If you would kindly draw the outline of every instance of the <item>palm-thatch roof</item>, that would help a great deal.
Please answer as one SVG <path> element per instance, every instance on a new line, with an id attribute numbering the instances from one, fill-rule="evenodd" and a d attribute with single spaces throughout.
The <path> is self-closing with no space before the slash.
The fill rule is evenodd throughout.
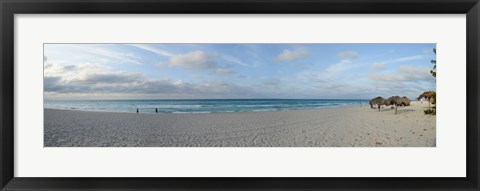
<path id="1" fill-rule="evenodd" d="M 435 91 L 429 91 L 425 92 L 421 94 L 417 97 L 417 100 L 419 100 L 423 98 L 428 100 L 429 106 L 430 108 L 430 104 L 431 100 L 435 95 Z"/>
<path id="2" fill-rule="evenodd" d="M 389 103 L 391 105 L 395 105 L 395 114 L 397 114 L 397 110 L 398 106 L 401 106 L 402 104 L 401 97 L 399 96 L 391 96 L 391 97 L 387 99 L 387 103 Z"/>
<path id="3" fill-rule="evenodd" d="M 401 102 L 402 102 L 402 106 L 410 106 L 410 99 L 408 97 L 404 96 L 400 98 Z"/>
<path id="4" fill-rule="evenodd" d="M 425 92 L 424 92 L 417 97 L 417 100 L 419 100 L 423 98 L 427 99 L 431 99 L 433 96 L 435 92 L 433 91 L 427 91 Z"/>
<path id="5" fill-rule="evenodd" d="M 372 109 L 373 107 L 373 105 L 377 105 L 378 109 L 379 112 L 380 110 L 381 104 L 382 106 L 385 100 L 383 97 L 379 96 L 377 97 L 376 97 L 370 100 L 369 103 Z"/>

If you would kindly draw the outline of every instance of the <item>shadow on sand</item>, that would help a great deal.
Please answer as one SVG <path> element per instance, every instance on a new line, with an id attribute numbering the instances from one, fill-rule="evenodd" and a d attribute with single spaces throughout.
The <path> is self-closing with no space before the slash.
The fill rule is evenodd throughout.
<path id="1" fill-rule="evenodd" d="M 401 107 L 399 107 L 397 111 L 397 113 L 403 113 L 416 111 L 414 109 L 410 109 Z M 395 108 L 387 107 L 389 108 L 382 108 L 381 111 L 384 112 L 391 111 L 395 111 Z"/>
<path id="2" fill-rule="evenodd" d="M 397 111 L 397 115 L 399 113 L 404 113 L 416 111 L 413 109 L 400 109 L 400 107 Z"/>

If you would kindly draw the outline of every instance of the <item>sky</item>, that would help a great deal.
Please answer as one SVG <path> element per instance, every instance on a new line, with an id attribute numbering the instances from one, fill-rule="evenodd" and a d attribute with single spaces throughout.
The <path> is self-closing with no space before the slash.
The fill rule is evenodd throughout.
<path id="1" fill-rule="evenodd" d="M 269 99 L 369 99 L 377 96 L 388 97 L 395 95 L 406 96 L 413 99 L 423 92 L 436 89 L 435 78 L 429 73 L 433 66 L 431 62 L 437 56 L 432 52 L 436 44 L 44 44 L 44 97 L 49 100 L 72 100 L 119 99 Z"/>

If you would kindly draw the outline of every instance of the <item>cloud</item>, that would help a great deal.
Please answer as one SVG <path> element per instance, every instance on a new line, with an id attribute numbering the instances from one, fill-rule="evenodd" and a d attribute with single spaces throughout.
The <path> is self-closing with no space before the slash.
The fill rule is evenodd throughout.
<path id="1" fill-rule="evenodd" d="M 139 65 L 142 64 L 141 60 L 143 59 L 142 58 L 132 53 L 128 52 L 116 51 L 109 49 L 106 47 L 94 45 L 80 45 L 82 46 L 78 46 L 74 47 L 79 49 L 87 52 L 87 54 L 96 55 L 108 59 L 108 61 L 119 63 L 130 63 Z"/>
<path id="2" fill-rule="evenodd" d="M 185 54 L 181 54 L 170 57 L 169 61 L 159 64 L 162 65 L 166 65 L 172 67 L 181 67 L 190 70 L 198 71 L 199 70 L 205 70 L 217 68 L 217 65 L 215 61 L 215 56 L 213 55 L 208 55 L 207 53 L 198 50 L 196 51 Z"/>
<path id="3" fill-rule="evenodd" d="M 316 71 L 310 70 L 299 73 L 297 77 L 306 83 L 312 83 L 317 85 L 320 84 L 327 86 L 336 82 L 348 81 L 352 81 L 353 78 L 355 83 L 359 80 L 355 79 L 358 76 L 352 75 L 350 71 L 359 67 L 363 65 L 359 64 L 356 64 L 349 60 L 341 60 L 340 62 L 333 64 L 322 70 Z"/>
<path id="4" fill-rule="evenodd" d="M 99 66 L 98 68 L 92 67 L 85 67 L 82 65 L 68 65 L 63 67 L 54 65 L 49 69 L 45 69 L 44 86 L 44 92 L 69 93 L 87 93 L 110 92 L 115 92 L 120 91 L 126 87 L 133 87 L 146 81 L 146 77 L 142 74 L 138 73 L 127 73 L 120 71 L 112 71 L 104 67 L 101 71 L 97 69 L 103 67 Z"/>
<path id="5" fill-rule="evenodd" d="M 44 64 L 44 70 L 47 70 L 53 66 L 52 64 Z"/>
<path id="6" fill-rule="evenodd" d="M 371 68 L 377 70 L 381 70 L 385 69 L 385 64 L 383 63 L 377 62 L 373 64 L 372 64 Z"/>
<path id="7" fill-rule="evenodd" d="M 430 68 L 426 67 L 418 67 L 406 65 L 397 68 L 393 71 L 380 73 L 381 74 L 369 74 L 368 76 L 371 80 L 372 89 L 375 89 L 377 94 L 382 92 L 384 96 L 400 95 L 402 96 L 404 95 L 408 97 L 413 98 L 422 92 L 431 90 L 435 90 L 435 79 L 431 76 L 430 72 Z"/>
<path id="8" fill-rule="evenodd" d="M 260 81 L 258 88 L 254 88 L 255 85 L 242 86 L 236 83 L 219 80 L 202 80 L 198 79 L 193 82 L 187 82 L 180 80 L 174 80 L 166 78 L 158 79 L 152 79 L 142 74 L 106 69 L 98 73 L 90 73 L 97 68 L 92 69 L 78 65 L 71 67 L 66 67 L 54 65 L 50 68 L 56 72 L 48 71 L 49 75 L 44 76 L 44 94 L 47 99 L 106 99 L 153 98 L 164 99 L 176 98 L 193 99 L 208 98 L 212 99 L 239 98 L 260 98 L 264 97 L 269 98 L 278 96 L 282 97 L 297 93 L 288 88 L 280 86 L 272 87 L 275 85 L 279 85 L 280 81 L 276 80 Z M 218 68 L 210 72 L 225 73 L 230 73 L 227 68 Z M 72 70 L 77 73 L 72 75 Z"/>
<path id="9" fill-rule="evenodd" d="M 430 68 L 425 67 L 405 66 L 400 66 L 396 71 L 395 73 L 372 74 L 369 74 L 369 76 L 372 80 L 379 81 L 391 81 L 396 82 L 407 81 L 411 82 L 420 81 L 433 81 L 433 78 L 430 73 Z"/>
<path id="10" fill-rule="evenodd" d="M 237 78 L 241 78 L 244 79 L 249 78 L 245 75 L 237 75 Z"/>
<path id="11" fill-rule="evenodd" d="M 159 55 L 168 57 L 173 56 L 173 54 L 169 52 L 155 47 L 147 44 L 128 44 L 131 46 L 139 48 L 156 54 Z"/>
<path id="12" fill-rule="evenodd" d="M 341 60 L 341 61 L 335 64 L 331 65 L 321 72 L 319 74 L 322 78 L 323 79 L 328 79 L 338 77 L 343 73 L 361 66 L 360 64 L 356 64 L 349 60 Z"/>
<path id="13" fill-rule="evenodd" d="M 251 65 L 246 63 L 242 61 L 238 58 L 228 55 L 222 55 L 221 58 L 226 61 L 237 64 L 242 66 L 249 67 L 255 67 L 255 65 Z"/>
<path id="14" fill-rule="evenodd" d="M 297 60 L 305 57 L 308 56 L 308 51 L 304 49 L 296 50 L 290 51 L 292 50 L 284 49 L 282 53 L 274 57 L 273 59 L 277 61 L 285 62 Z"/>
<path id="15" fill-rule="evenodd" d="M 282 80 L 278 78 L 269 78 L 264 80 L 263 79 L 263 84 L 269 86 L 277 86 L 281 84 L 282 82 Z"/>
<path id="16" fill-rule="evenodd" d="M 49 92 L 57 91 L 61 90 L 61 78 L 59 77 L 51 77 L 47 76 L 45 77 L 44 78 L 44 91 Z"/>
<path id="17" fill-rule="evenodd" d="M 44 63 L 47 64 L 54 63 L 67 64 L 90 63 L 96 63 L 109 64 L 113 66 L 123 64 L 141 65 L 145 63 L 145 59 L 141 57 L 141 55 L 131 51 L 130 49 L 125 49 L 125 45 L 107 44 L 44 44 Z"/>
<path id="18" fill-rule="evenodd" d="M 101 64 L 86 64 L 68 65 L 52 64 L 45 70 L 44 85 L 44 91 L 47 98 L 59 97 L 66 96 L 71 98 L 76 96 L 79 97 L 101 98 L 102 96 L 109 97 L 119 95 L 130 98 L 137 96 L 143 97 L 162 98 L 224 98 L 229 96 L 236 97 L 241 97 L 245 93 L 250 92 L 249 88 L 218 81 L 200 82 L 190 83 L 179 80 L 172 80 L 167 78 L 157 79 L 152 79 L 141 73 L 134 73 L 114 70 Z M 221 67 L 211 71 L 217 74 L 229 74 L 233 72 L 228 69 Z"/>
<path id="19" fill-rule="evenodd" d="M 355 63 L 350 60 L 345 59 L 340 61 L 337 63 L 333 64 L 322 70 L 318 71 L 311 70 L 300 73 L 301 74 L 296 77 L 305 84 L 307 89 L 301 90 L 299 91 L 304 91 L 305 97 L 322 98 L 357 98 L 364 97 L 365 92 L 369 92 L 368 85 L 364 81 L 369 78 L 363 77 L 360 73 L 352 72 L 355 70 L 365 65 L 359 63 Z"/>
<path id="20" fill-rule="evenodd" d="M 229 65 L 221 65 L 217 64 L 216 59 L 220 56 L 216 53 L 212 54 L 208 54 L 205 52 L 197 50 L 186 54 L 181 54 L 170 57 L 170 58 L 167 62 L 163 62 L 159 64 L 159 66 L 180 67 L 192 71 L 210 71 L 210 74 L 217 75 L 225 75 L 235 73 L 231 69 Z"/>
<path id="21" fill-rule="evenodd" d="M 81 83 L 86 85 L 105 84 L 118 84 L 131 83 L 140 82 L 144 80 L 145 80 L 145 76 L 142 74 L 137 73 L 131 74 L 130 74 L 123 72 L 116 72 L 112 73 L 106 73 L 100 74 L 96 73 L 92 74 L 89 74 L 83 77 L 73 81 L 71 82 L 77 83 Z"/>
<path id="22" fill-rule="evenodd" d="M 77 65 L 69 64 L 67 65 L 54 62 L 47 64 L 44 67 L 44 76 L 46 77 L 51 76 L 60 77 L 64 80 L 68 80 L 85 78 L 85 76 L 92 74 L 101 74 L 106 72 L 111 71 L 111 66 L 110 68 L 107 64 L 99 63 L 93 63 L 75 64 Z"/>
<path id="23" fill-rule="evenodd" d="M 343 60 L 344 59 L 350 60 L 355 59 L 357 59 L 359 56 L 358 52 L 354 51 L 345 51 L 337 53 L 337 57 Z"/>
<path id="24" fill-rule="evenodd" d="M 406 66 L 402 66 L 398 68 L 399 73 L 403 75 L 405 79 L 407 79 L 415 81 L 429 80 L 433 81 L 433 76 L 431 76 L 430 69 L 432 68 L 424 67 Z"/>
<path id="25" fill-rule="evenodd" d="M 371 69 L 378 70 L 383 70 L 385 69 L 385 65 L 389 64 L 405 62 L 419 60 L 423 59 L 426 57 L 423 55 L 413 55 L 415 56 L 410 56 L 402 57 L 390 60 L 380 62 L 376 62 L 371 65 Z M 379 77 L 383 75 L 372 74 L 370 78 L 377 78 L 382 79 L 380 78 L 391 79 L 396 79 L 397 77 L 390 76 L 386 77 Z M 398 70 L 407 70 L 406 67 L 408 66 L 405 66 L 398 68 Z M 415 70 L 410 69 L 413 71 Z"/>
<path id="26" fill-rule="evenodd" d="M 369 78 L 373 79 L 371 80 L 380 81 L 402 81 L 404 78 L 403 77 L 389 74 L 369 74 Z"/>
<path id="27" fill-rule="evenodd" d="M 139 74 L 131 74 L 118 72 L 116 73 L 92 74 L 83 78 L 76 78 L 72 80 L 66 80 L 59 77 L 44 77 L 44 91 L 49 93 L 66 94 L 111 94 L 156 94 L 169 95 L 181 92 L 180 90 L 186 89 L 185 86 L 189 86 L 168 79 L 150 80 Z"/>
<path id="28" fill-rule="evenodd" d="M 234 72 L 228 68 L 216 68 L 212 73 L 212 74 L 225 75 L 229 74 L 233 74 Z"/>
<path id="29" fill-rule="evenodd" d="M 423 48 L 422 51 L 424 54 L 433 54 L 434 52 L 433 53 L 433 48 Z"/>
<path id="30" fill-rule="evenodd" d="M 303 76 L 303 80 L 307 83 L 307 87 L 300 91 L 304 94 L 306 98 L 327 98 L 338 99 L 342 98 L 347 99 L 351 99 L 366 98 L 365 95 L 371 92 L 372 88 L 368 84 L 363 82 L 365 80 L 360 77 L 354 75 L 350 75 L 334 76 L 332 78 L 328 78 L 322 75 L 312 73 L 309 75 Z"/>
<path id="31" fill-rule="evenodd" d="M 419 60 L 425 58 L 425 56 L 423 55 L 414 55 L 416 56 L 411 56 L 403 57 L 387 61 L 383 62 L 384 63 L 386 64 L 395 63 L 409 61 Z"/>
<path id="32" fill-rule="evenodd" d="M 127 45 L 82 46 L 66 48 L 62 46 L 47 48 L 44 66 L 44 94 L 47 98 L 53 96 L 73 97 L 78 96 L 86 96 L 82 99 L 96 99 L 109 98 L 126 99 L 135 98 L 144 99 L 181 98 L 185 99 L 206 98 L 343 98 L 366 98 L 379 95 L 385 96 L 398 95 L 416 96 L 418 92 L 435 89 L 435 80 L 430 74 L 431 65 L 421 63 L 431 56 L 426 54 L 401 57 L 391 57 L 380 62 L 362 62 L 362 60 L 371 60 L 379 57 L 368 57 L 353 51 L 335 52 L 319 59 L 320 64 L 311 64 L 303 63 L 294 67 L 276 67 L 277 61 L 292 62 L 305 57 L 309 54 L 306 49 L 280 49 L 272 55 L 270 51 L 248 49 L 240 52 L 236 49 L 218 50 L 222 53 L 209 52 L 216 50 L 210 46 L 204 48 L 200 46 L 189 46 L 188 51 L 181 54 L 173 54 L 160 49 L 169 47 L 146 44 L 141 44 L 134 46 Z M 156 64 L 164 67 L 156 71 L 146 71 Z M 136 62 L 144 65 L 118 65 L 123 62 Z M 329 59 L 338 59 L 338 62 L 323 63 Z M 256 65 L 261 66 L 263 70 L 253 70 Z M 175 79 L 163 78 L 162 74 L 166 74 Z M 90 53 L 98 49 L 106 49 L 95 53 Z M 114 51 L 118 54 L 109 54 Z M 248 51 L 256 53 L 251 55 Z M 132 59 L 127 61 L 122 59 Z"/>
<path id="33" fill-rule="evenodd" d="M 371 94 L 371 96 L 377 96 L 381 94 L 383 95 L 381 96 L 404 95 L 412 98 L 416 96 L 421 92 L 429 90 L 435 90 L 435 79 L 431 76 L 430 72 L 430 68 L 426 67 L 419 67 L 407 65 L 404 65 L 399 67 L 392 71 L 387 71 L 380 73 L 372 73 L 368 74 L 368 78 L 371 80 L 369 84 L 371 84 L 372 89 L 375 89 L 375 95 Z M 372 69 L 379 71 L 384 70 L 384 66 L 387 64 L 407 62 L 411 61 L 424 59 L 426 57 L 423 55 L 415 55 L 413 56 L 402 57 L 382 62 L 377 62 L 372 65 Z"/>
<path id="34" fill-rule="evenodd" d="M 421 93 L 425 91 L 435 90 L 435 83 L 429 83 L 425 81 L 412 82 L 404 81 L 395 81 L 397 82 L 389 81 L 373 81 L 370 89 L 374 89 L 376 91 L 371 91 L 370 97 L 379 96 L 388 97 L 396 95 L 409 97 L 411 99 L 417 97 Z"/>

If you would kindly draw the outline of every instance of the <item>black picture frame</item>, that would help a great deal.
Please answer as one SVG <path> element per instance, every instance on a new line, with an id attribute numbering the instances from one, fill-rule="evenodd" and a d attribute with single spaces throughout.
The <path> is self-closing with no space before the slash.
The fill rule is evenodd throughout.
<path id="1" fill-rule="evenodd" d="M 479 89 L 479 29 L 480 7 L 479 0 L 324 0 L 96 0 L 0 0 L 1 40 L 0 54 L 1 62 L 0 72 L 1 76 L 0 91 L 1 89 L 0 142 L 0 190 L 337 190 L 452 190 L 467 191 L 479 190 L 478 157 L 480 145 L 478 141 L 479 135 L 478 127 Z M 14 177 L 14 23 L 14 14 L 74 14 L 89 14 L 94 13 L 107 14 L 196 13 L 235 13 L 246 14 L 257 13 L 266 14 L 271 13 L 290 14 L 295 13 L 318 14 L 331 13 L 338 14 L 342 13 L 383 14 L 413 14 L 417 13 L 428 14 L 467 14 L 467 120 L 467 178 L 418 178 L 414 177 L 404 178 L 389 178 L 383 177 L 361 178 L 224 178 L 217 177 L 213 178 L 84 178 L 26 178 Z"/>

